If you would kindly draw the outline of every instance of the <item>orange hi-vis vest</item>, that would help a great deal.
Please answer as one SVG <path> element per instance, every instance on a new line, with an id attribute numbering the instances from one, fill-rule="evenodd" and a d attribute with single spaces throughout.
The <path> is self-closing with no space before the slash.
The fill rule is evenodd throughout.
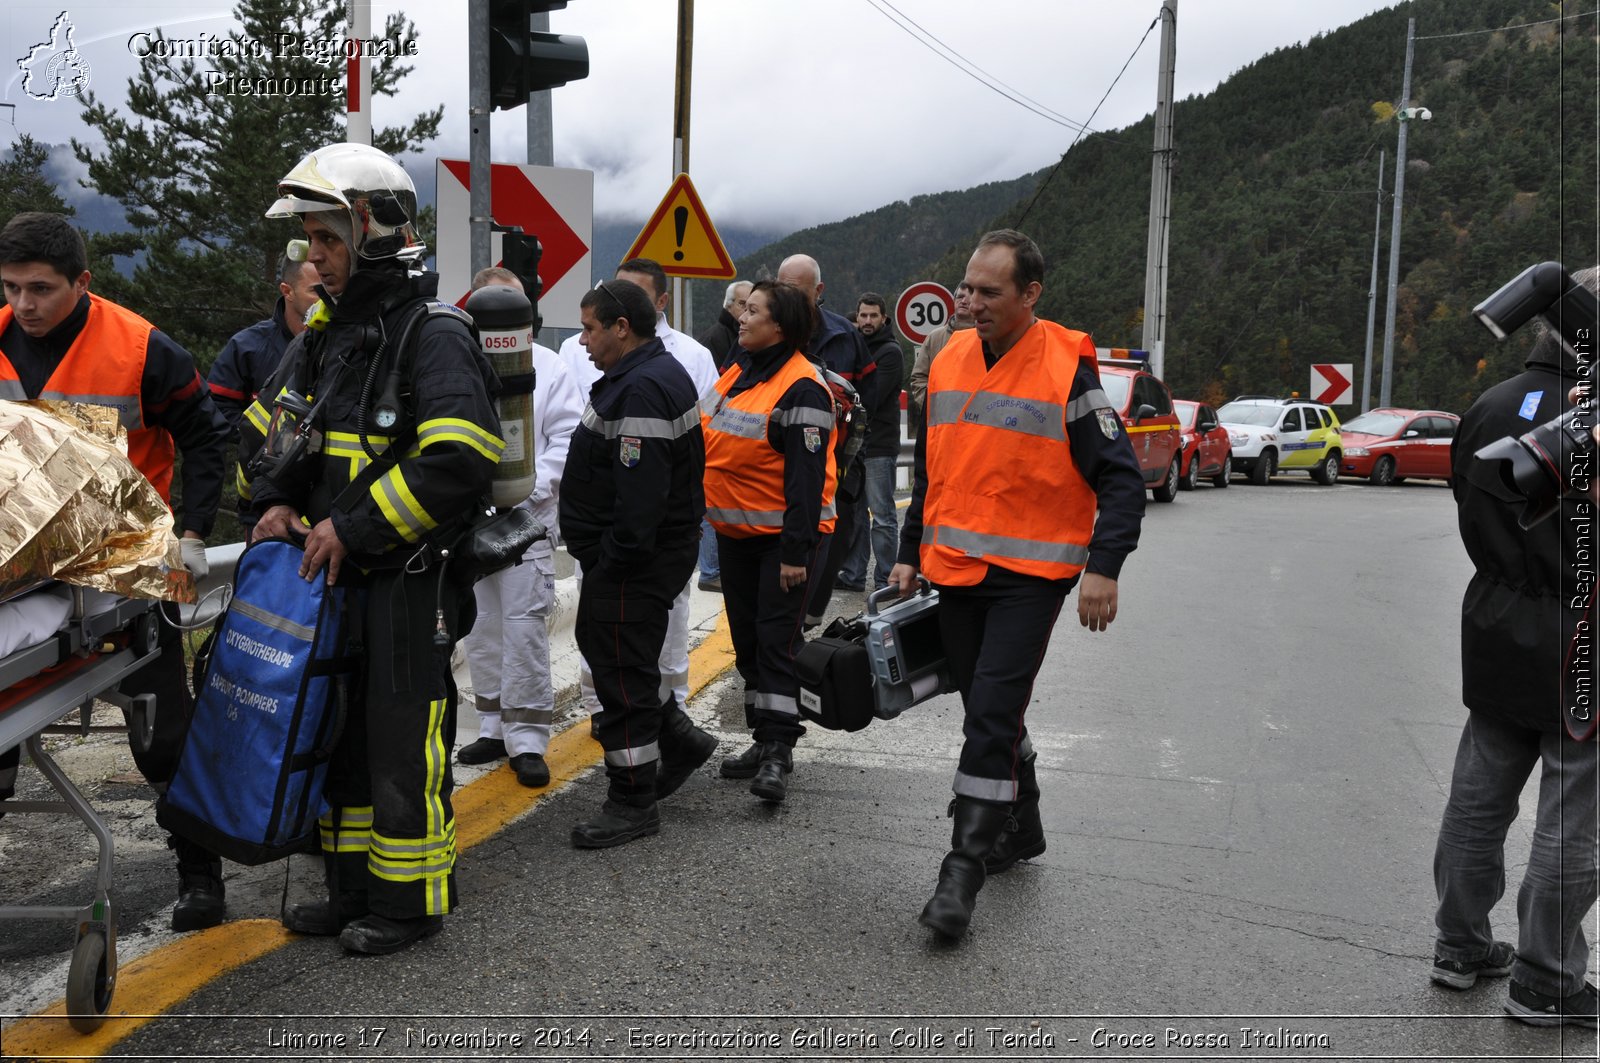
<path id="1" fill-rule="evenodd" d="M 84 326 L 36 398 L 91 404 L 115 408 L 128 435 L 129 459 L 157 489 L 169 506 L 175 454 L 174 440 L 167 429 L 146 425 L 142 407 L 142 383 L 149 338 L 154 326 L 135 313 L 90 292 L 90 308 Z M 0 349 L 0 399 L 25 400 L 20 377 L 6 352 Z M 14 316 L 10 306 L 0 307 L 0 335 L 10 324 Z"/>
<path id="2" fill-rule="evenodd" d="M 1068 420 L 1093 411 L 1071 411 L 1068 400 L 1081 358 L 1096 357 L 1092 337 L 1041 319 L 1028 329 L 1013 347 L 988 370 L 976 329 L 954 333 L 932 364 L 927 391 L 926 488 L 920 556 L 922 574 L 936 584 L 971 586 L 981 582 L 991 565 L 1027 575 L 1050 579 L 1072 578 L 1084 569 L 1095 521 L 1097 498 L 1072 461 L 1067 434 Z"/>
<path id="3" fill-rule="evenodd" d="M 704 490 L 708 521 L 721 533 L 737 539 L 782 532 L 787 503 L 784 487 L 785 457 L 768 440 L 768 425 L 776 418 L 780 424 L 801 423 L 833 430 L 833 414 L 807 407 L 776 412 L 775 405 L 796 381 L 810 379 L 827 391 L 818 369 L 798 350 L 771 378 L 729 398 L 729 393 L 743 371 L 738 365 L 731 366 L 701 402 L 701 419 L 705 445 Z M 818 531 L 828 533 L 835 527 L 836 463 L 829 445 Z"/>

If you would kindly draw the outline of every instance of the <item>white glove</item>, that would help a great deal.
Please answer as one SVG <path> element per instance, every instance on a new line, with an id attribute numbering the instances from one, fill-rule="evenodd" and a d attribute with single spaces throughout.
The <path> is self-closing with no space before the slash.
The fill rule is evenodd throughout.
<path id="1" fill-rule="evenodd" d="M 209 572 L 209 565 L 206 554 L 206 547 L 203 539 L 183 536 L 180 540 L 180 550 L 183 563 L 196 582 L 204 580 Z"/>

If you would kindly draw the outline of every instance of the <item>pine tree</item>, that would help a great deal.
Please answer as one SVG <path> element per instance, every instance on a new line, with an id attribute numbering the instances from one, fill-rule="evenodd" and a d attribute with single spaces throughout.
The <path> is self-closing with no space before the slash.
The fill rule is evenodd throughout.
<path id="1" fill-rule="evenodd" d="M 276 45 L 284 34 L 305 42 L 341 42 L 347 36 L 343 5 L 335 0 L 239 0 L 225 53 L 202 60 L 161 56 L 159 45 L 128 83 L 126 108 L 134 118 L 90 95 L 85 100 L 84 121 L 101 133 L 104 149 L 73 140 L 76 156 L 88 166 L 88 185 L 123 204 L 145 258 L 121 294 L 129 304 L 195 353 L 204 367 L 233 332 L 269 314 L 276 298 L 275 267 L 288 239 L 298 234 L 291 222 L 263 218 L 278 179 L 312 148 L 343 139 L 344 92 L 327 90 L 344 67 L 341 55 L 281 54 Z M 397 156 L 435 137 L 443 111 L 441 107 L 419 115 L 403 127 L 373 130 L 373 146 Z M 393 56 L 373 59 L 373 96 L 391 95 L 412 67 Z M 390 15 L 381 36 L 407 43 L 417 40 L 415 26 L 401 14 Z M 284 92 L 285 82 L 301 91 Z"/>
<path id="2" fill-rule="evenodd" d="M 43 211 L 71 215 L 74 211 L 61 197 L 44 171 L 49 152 L 28 134 L 22 134 L 8 160 L 0 161 L 0 226 L 20 212 Z"/>

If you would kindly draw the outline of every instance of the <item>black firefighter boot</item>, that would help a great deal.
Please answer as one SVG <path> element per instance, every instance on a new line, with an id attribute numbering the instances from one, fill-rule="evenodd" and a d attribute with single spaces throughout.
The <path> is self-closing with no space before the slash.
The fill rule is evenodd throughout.
<path id="1" fill-rule="evenodd" d="M 947 938 L 956 939 L 964 934 L 970 921 L 977 894 L 985 880 L 984 860 L 993 848 L 1011 812 L 1008 804 L 984 801 L 959 795 L 952 801 L 951 811 L 954 821 L 951 850 L 942 861 L 935 893 L 925 906 L 918 921 Z"/>
<path id="2" fill-rule="evenodd" d="M 205 929 L 219 925 L 225 918 L 225 889 L 222 878 L 221 859 L 200 845 L 176 835 L 170 835 L 167 843 L 177 854 L 180 880 L 178 901 L 171 916 L 171 927 L 174 931 L 183 932 Z"/>
<path id="3" fill-rule="evenodd" d="M 762 743 L 758 767 L 750 788 L 750 792 L 766 801 L 777 803 L 785 800 L 787 789 L 787 776 L 792 770 L 792 747 L 780 741 L 770 740 Z"/>
<path id="4" fill-rule="evenodd" d="M 655 784 L 655 795 L 658 800 L 670 795 L 713 755 L 718 745 L 716 738 L 695 725 L 685 712 L 678 708 L 675 700 L 664 709 L 658 737 L 661 758 Z"/>
<path id="5" fill-rule="evenodd" d="M 1046 846 L 1040 811 L 1040 790 L 1036 774 L 1036 753 L 1023 760 L 1018 775 L 1018 800 L 1010 806 L 1010 815 L 1002 832 L 984 861 L 986 873 L 990 875 L 1001 873 L 1011 868 L 1018 860 L 1031 859 L 1044 853 Z"/>
<path id="6" fill-rule="evenodd" d="M 608 795 L 598 815 L 575 825 L 571 833 L 571 843 L 575 848 L 590 849 L 614 847 L 636 839 L 659 833 L 660 819 L 655 797 L 659 762 L 653 761 L 642 765 L 618 767 L 607 765 Z"/>
<path id="7" fill-rule="evenodd" d="M 289 904 L 283 907 L 280 918 L 282 925 L 290 931 L 307 935 L 330 936 L 338 935 L 346 925 L 368 914 L 367 897 L 365 891 L 340 889 L 339 859 L 335 854 L 323 851 L 322 856 L 327 893 L 325 897 L 314 901 Z"/>

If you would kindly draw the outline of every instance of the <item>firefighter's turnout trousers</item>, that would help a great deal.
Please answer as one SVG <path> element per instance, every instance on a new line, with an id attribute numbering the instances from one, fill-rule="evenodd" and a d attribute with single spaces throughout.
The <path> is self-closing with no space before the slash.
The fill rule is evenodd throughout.
<path id="1" fill-rule="evenodd" d="M 358 594 L 361 624 L 355 634 L 365 661 L 353 689 L 347 691 L 347 720 L 330 765 L 326 794 L 330 809 L 320 820 L 322 848 L 334 858 L 335 896 L 366 895 L 367 909 L 374 914 L 401 920 L 449 912 L 458 904 L 455 874 L 455 827 L 450 797 L 453 787 L 450 755 L 455 737 L 457 694 L 450 667 L 452 641 L 470 627 L 475 610 L 472 592 L 446 577 L 441 591 L 436 567 L 421 572 L 385 571 L 373 573 Z M 437 608 L 451 634 L 437 641 Z"/>

